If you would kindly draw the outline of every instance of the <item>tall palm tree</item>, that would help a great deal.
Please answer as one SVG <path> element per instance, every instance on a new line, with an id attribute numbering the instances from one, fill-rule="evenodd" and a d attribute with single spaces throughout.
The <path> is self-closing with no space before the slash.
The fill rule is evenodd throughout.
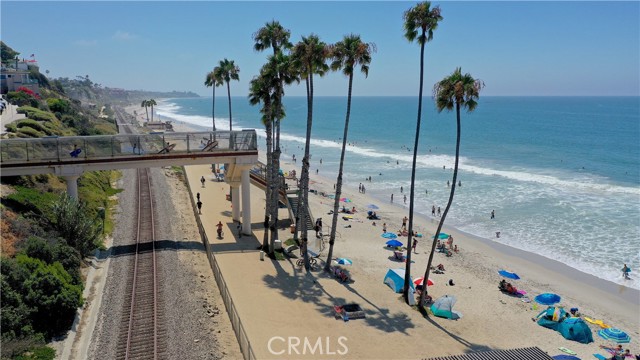
<path id="1" fill-rule="evenodd" d="M 274 108 L 282 108 L 282 98 L 284 95 L 284 83 L 291 83 L 292 79 L 289 69 L 289 57 L 283 54 L 283 50 L 290 49 L 292 45 L 289 41 L 290 35 L 290 31 L 282 26 L 279 22 L 275 21 L 268 22 L 253 35 L 255 43 L 254 50 L 261 52 L 271 47 L 274 55 L 268 59 L 271 67 L 271 73 L 275 78 L 272 94 Z M 271 239 L 269 253 L 273 252 L 274 242 L 277 236 L 279 192 L 281 182 L 279 173 L 281 149 L 280 148 L 280 122 L 281 118 L 273 118 L 274 124 L 272 130 L 275 134 L 275 147 L 272 156 L 267 165 L 267 174 L 270 184 L 271 189 L 267 197 L 267 208 L 269 208 L 270 219 Z M 265 219 L 265 223 L 269 221 L 269 219 Z"/>
<path id="2" fill-rule="evenodd" d="M 240 70 L 238 66 L 236 66 L 233 60 L 229 60 L 225 58 L 219 62 L 219 73 L 222 80 L 226 83 L 227 87 L 228 96 L 229 118 L 229 130 L 232 131 L 232 112 L 230 94 L 230 81 L 233 80 L 239 81 L 239 74 Z"/>
<path id="3" fill-rule="evenodd" d="M 214 68 L 211 72 L 207 73 L 204 85 L 208 87 L 212 87 L 213 91 L 212 98 L 212 127 L 213 131 L 216 131 L 215 120 L 215 91 L 216 87 L 223 84 L 222 79 L 218 78 L 217 73 Z"/>
<path id="4" fill-rule="evenodd" d="M 148 107 L 149 105 L 148 100 L 144 99 L 146 100 L 142 100 L 141 105 L 141 107 L 144 107 L 146 112 L 147 123 L 149 120 Z"/>
<path id="5" fill-rule="evenodd" d="M 420 46 L 420 72 L 417 121 L 413 154 L 410 190 L 409 225 L 408 231 L 407 250 L 411 248 L 412 243 L 414 208 L 415 182 L 416 165 L 421 121 L 424 72 L 424 50 L 425 44 L 433 38 L 433 31 L 437 28 L 438 22 L 442 20 L 440 8 L 437 6 L 432 9 L 430 1 L 425 1 L 408 10 L 404 14 L 404 21 L 405 37 L 412 42 L 417 39 Z M 411 251 L 409 250 L 407 254 L 403 294 L 406 302 L 409 303 L 410 290 Z"/>
<path id="6" fill-rule="evenodd" d="M 251 80 L 250 84 L 249 101 L 251 105 L 262 104 L 261 112 L 262 116 L 262 121 L 265 126 L 267 155 L 267 179 L 270 179 L 271 171 L 271 163 L 272 153 L 273 125 L 272 118 L 270 82 L 268 78 L 269 74 L 265 70 L 266 64 L 258 77 Z M 265 189 L 267 204 L 265 208 L 264 234 L 262 247 L 263 251 L 268 251 L 269 247 L 269 231 L 267 230 L 269 225 L 269 214 L 271 210 L 269 203 L 271 200 L 271 186 L 266 186 Z"/>
<path id="7" fill-rule="evenodd" d="M 431 251 L 425 272 L 424 279 L 428 279 L 436 245 L 436 240 L 439 235 L 453 200 L 456 187 L 459 161 L 459 153 L 461 132 L 460 109 L 465 107 L 469 113 L 475 110 L 479 96 L 480 90 L 484 87 L 484 83 L 480 79 L 475 79 L 468 73 L 463 75 L 459 66 L 453 73 L 434 85 L 433 94 L 438 112 L 441 112 L 445 109 L 451 111 L 455 105 L 456 115 L 456 141 L 455 160 L 452 183 L 448 202 L 445 208 L 437 228 L 432 245 Z M 419 301 L 419 308 L 426 314 L 422 306 L 425 295 L 428 287 L 424 286 L 424 291 L 421 293 Z"/>
<path id="8" fill-rule="evenodd" d="M 352 90 L 353 77 L 354 69 L 359 65 L 362 73 L 367 77 L 371 60 L 371 54 L 376 51 L 374 43 L 366 43 L 362 42 L 360 36 L 352 34 L 344 37 L 344 39 L 333 46 L 331 50 L 331 56 L 332 60 L 331 67 L 333 71 L 342 69 L 343 74 L 348 76 L 348 93 L 346 115 L 344 128 L 343 141 L 338 174 L 337 178 L 332 221 L 327 260 L 325 264 L 325 270 L 329 272 L 333 253 L 333 249 L 335 241 L 341 193 L 344 161 L 345 156 L 351 108 Z"/>
<path id="9" fill-rule="evenodd" d="M 153 107 L 158 104 L 156 102 L 154 99 L 149 99 L 147 103 L 149 104 L 147 105 L 151 107 L 151 120 L 153 123 Z"/>
<path id="10" fill-rule="evenodd" d="M 329 67 L 326 63 L 329 53 L 329 49 L 325 43 L 321 41 L 317 35 L 312 34 L 306 37 L 303 36 L 301 41 L 294 46 L 292 53 L 297 71 L 305 80 L 307 95 L 307 124 L 304 156 L 302 162 L 302 168 L 300 180 L 300 196 L 298 202 L 298 208 L 301 216 L 299 220 L 305 270 L 310 271 L 310 264 L 307 249 L 308 241 L 307 232 L 309 179 L 309 158 L 311 134 L 313 115 L 313 79 L 314 75 L 323 76 L 328 71 Z"/>

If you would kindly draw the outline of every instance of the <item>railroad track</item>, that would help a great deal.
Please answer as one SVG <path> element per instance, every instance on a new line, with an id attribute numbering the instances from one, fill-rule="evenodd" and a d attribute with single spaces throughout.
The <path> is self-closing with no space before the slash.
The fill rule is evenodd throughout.
<path id="1" fill-rule="evenodd" d="M 152 189 L 148 168 L 137 169 L 138 187 L 138 205 L 136 242 L 131 246 L 134 251 L 133 268 L 130 272 L 131 276 L 128 280 L 128 295 L 125 301 L 120 333 L 118 338 L 117 359 L 159 359 L 165 350 L 165 345 L 163 339 L 164 331 L 159 297 L 155 239 L 155 225 L 154 227 Z"/>

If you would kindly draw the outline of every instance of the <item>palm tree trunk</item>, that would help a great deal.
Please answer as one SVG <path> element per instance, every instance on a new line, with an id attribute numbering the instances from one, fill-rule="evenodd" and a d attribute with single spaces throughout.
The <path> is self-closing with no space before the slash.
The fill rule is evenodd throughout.
<path id="1" fill-rule="evenodd" d="M 299 236 L 298 236 L 300 229 L 300 221 L 301 217 L 300 208 L 300 202 L 302 199 L 302 192 L 301 187 L 302 179 L 302 175 L 301 173 L 298 183 L 298 204 L 295 215 L 295 222 L 296 226 L 294 232 L 294 240 L 298 243 Z M 307 97 L 307 105 L 309 110 L 309 106 L 310 92 L 308 78 L 306 78 L 305 81 Z M 309 112 L 308 115 L 309 118 Z"/>
<path id="2" fill-rule="evenodd" d="M 412 167 L 410 189 L 409 222 L 408 227 L 407 253 L 404 284 L 403 295 L 407 304 L 409 304 L 411 273 L 411 264 L 413 229 L 414 207 L 415 185 L 415 180 L 417 157 L 418 147 L 420 134 L 423 88 L 424 62 L 424 52 L 425 42 L 422 42 L 421 46 L 420 69 L 420 78 L 418 110 L 414 147 L 413 152 Z M 425 30 L 423 28 L 422 35 L 423 39 L 425 35 Z"/>
<path id="3" fill-rule="evenodd" d="M 272 168 L 272 132 L 271 128 L 273 124 L 269 118 L 265 124 L 267 155 L 267 159 L 265 179 L 266 180 L 265 193 L 265 197 L 267 204 L 265 207 L 264 232 L 263 239 L 263 245 L 262 243 L 263 251 L 269 252 L 271 249 L 269 245 L 269 224 L 270 216 L 269 218 L 270 207 L 269 205 L 271 197 L 271 189 L 269 183 L 271 178 Z"/>
<path id="4" fill-rule="evenodd" d="M 301 214 L 301 236 L 303 247 L 304 266 L 306 271 L 310 271 L 310 264 L 307 249 L 308 245 L 307 228 L 307 220 L 309 216 L 307 207 L 308 201 L 309 168 L 310 164 L 309 157 L 312 122 L 313 106 L 313 78 L 312 74 L 308 74 L 309 88 L 308 106 L 307 121 L 307 125 L 304 157 L 302 161 L 301 182 L 301 194 L 302 201 L 299 201 L 299 206 Z M 309 63 L 308 69 L 312 68 Z"/>
<path id="5" fill-rule="evenodd" d="M 212 129 L 215 133 L 216 130 L 215 121 L 215 81 L 214 79 L 214 83 L 212 87 L 213 88 L 212 103 Z"/>
<path id="6" fill-rule="evenodd" d="M 341 194 L 344 161 L 346 149 L 350 115 L 352 88 L 353 73 L 349 74 L 348 94 L 347 109 L 344 128 L 342 149 L 341 154 L 339 168 L 336 185 L 336 189 L 334 203 L 334 213 L 333 213 L 328 253 L 325 265 L 325 271 L 329 271 L 333 253 L 333 249 L 335 241 L 338 218 L 339 210 L 339 205 Z"/>
<path id="7" fill-rule="evenodd" d="M 153 122 L 154 117 L 154 113 L 153 109 L 154 111 L 154 106 L 152 103 L 151 108 L 151 121 Z"/>
<path id="8" fill-rule="evenodd" d="M 459 153 L 461 132 L 460 111 L 460 103 L 456 101 L 457 126 L 456 149 L 453 176 L 453 181 L 448 202 L 438 226 L 432 243 L 432 247 L 424 277 L 424 289 L 420 296 L 418 306 L 423 314 L 427 314 L 425 310 L 422 307 L 424 297 L 428 290 L 426 285 L 430 271 L 435 250 L 437 238 L 438 238 L 453 200 L 456 186 L 459 160 Z"/>
<path id="9" fill-rule="evenodd" d="M 145 109 L 146 113 L 147 122 L 149 122 L 149 116 L 148 107 L 149 106 L 145 105 Z"/>
<path id="10" fill-rule="evenodd" d="M 230 90 L 230 85 L 228 80 L 227 82 L 228 98 L 229 116 L 229 130 L 232 131 L 232 111 L 231 107 Z"/>
<path id="11" fill-rule="evenodd" d="M 278 237 L 278 219 L 279 199 L 281 187 L 280 186 L 281 179 L 279 171 L 280 169 L 280 161 L 279 132 L 278 134 L 280 120 L 274 119 L 275 122 L 273 127 L 274 149 L 272 157 L 273 167 L 271 182 L 272 191 L 271 194 L 271 209 L 272 228 L 271 226 L 272 237 L 271 241 L 273 246 L 275 241 Z"/>

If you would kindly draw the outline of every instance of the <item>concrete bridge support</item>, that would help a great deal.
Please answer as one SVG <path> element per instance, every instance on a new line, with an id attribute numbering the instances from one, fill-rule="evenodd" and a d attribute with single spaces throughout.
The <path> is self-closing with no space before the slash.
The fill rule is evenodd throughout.
<path id="1" fill-rule="evenodd" d="M 67 187 L 67 192 L 70 197 L 76 200 L 78 199 L 78 188 L 77 181 L 79 177 L 80 176 L 74 175 L 70 176 L 65 176 L 66 183 Z"/>
<path id="2" fill-rule="evenodd" d="M 240 183 L 238 182 L 234 182 L 230 183 L 231 190 L 232 206 L 232 217 L 233 221 L 236 221 L 240 222 L 241 221 L 240 216 L 240 194 L 239 190 Z"/>
<path id="3" fill-rule="evenodd" d="M 241 175 L 242 202 L 242 234 L 247 235 L 252 235 L 251 226 L 251 213 L 250 180 L 250 173 L 249 169 L 243 169 Z"/>

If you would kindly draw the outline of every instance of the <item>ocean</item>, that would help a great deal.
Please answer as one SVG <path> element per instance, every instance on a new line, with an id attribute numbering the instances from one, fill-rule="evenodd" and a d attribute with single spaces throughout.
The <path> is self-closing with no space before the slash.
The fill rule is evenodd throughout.
<path id="1" fill-rule="evenodd" d="M 465 232 L 557 260 L 579 270 L 607 280 L 640 289 L 640 147 L 640 97 L 481 97 L 477 109 L 473 113 L 461 112 L 462 126 L 459 179 L 461 183 L 445 223 Z M 403 206 L 402 196 L 409 193 L 412 155 L 417 114 L 417 97 L 353 97 L 344 180 L 347 186 L 355 188 L 362 182 L 367 186 L 367 193 L 382 202 L 388 202 L 393 192 L 396 204 Z M 451 180 L 455 154 L 456 112 L 437 112 L 431 98 L 425 98 L 416 179 L 416 211 L 430 216 L 432 204 L 444 210 L 449 194 L 447 182 Z M 337 174 L 346 107 L 346 97 L 319 97 L 314 100 L 311 172 L 319 168 L 322 175 L 332 178 Z M 285 97 L 287 117 L 282 122 L 281 137 L 284 160 L 303 156 L 306 126 L 306 97 Z M 160 116 L 202 127 L 203 131 L 211 129 L 211 98 L 165 99 L 155 108 Z M 245 97 L 232 97 L 233 129 L 254 128 L 264 136 L 258 107 L 251 107 Z M 216 126 L 220 129 L 229 129 L 227 97 L 216 97 Z M 631 269 L 632 280 L 622 280 L 621 269 L 625 262 Z M 491 210 L 495 210 L 495 219 L 490 219 Z M 373 182 L 363 182 L 370 175 Z"/>

